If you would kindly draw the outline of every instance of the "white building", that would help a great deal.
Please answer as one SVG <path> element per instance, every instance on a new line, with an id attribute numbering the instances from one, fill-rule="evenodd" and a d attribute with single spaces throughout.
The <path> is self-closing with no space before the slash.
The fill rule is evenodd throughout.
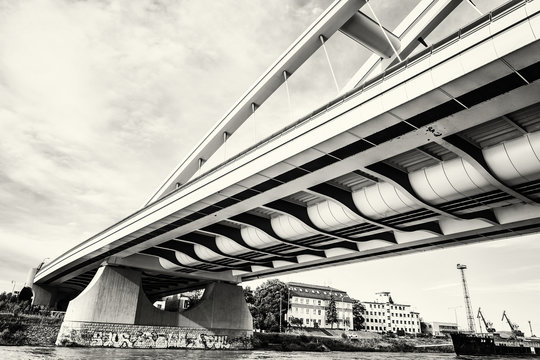
<path id="1" fill-rule="evenodd" d="M 395 333 L 402 331 L 406 333 L 415 335 L 421 332 L 419 313 L 411 310 L 411 306 L 409 305 L 395 303 L 390 295 L 390 292 L 382 292 L 377 294 L 376 300 L 372 302 L 366 301 L 361 302 L 365 308 L 364 316 L 365 320 L 364 324 L 365 330 L 372 332 L 387 332 L 391 331 Z"/>
<path id="2" fill-rule="evenodd" d="M 302 320 L 303 326 L 309 327 L 332 328 L 331 324 L 327 323 L 326 318 L 326 309 L 333 295 L 336 306 L 338 322 L 333 324 L 333 328 L 346 329 L 352 329 L 353 325 L 352 307 L 353 301 L 344 291 L 329 287 L 291 282 L 287 284 L 289 290 L 290 308 L 287 314 L 287 320 L 293 317 Z"/>
<path id="3" fill-rule="evenodd" d="M 181 294 L 175 294 L 177 295 L 172 295 L 162 298 L 162 300 L 154 302 L 153 304 L 156 308 L 167 311 L 181 312 L 189 307 L 189 298 Z"/>
<path id="4" fill-rule="evenodd" d="M 458 332 L 458 326 L 456 323 L 438 322 L 422 322 L 422 333 L 423 333 L 435 336 L 443 336 L 447 334 L 452 333 Z"/>

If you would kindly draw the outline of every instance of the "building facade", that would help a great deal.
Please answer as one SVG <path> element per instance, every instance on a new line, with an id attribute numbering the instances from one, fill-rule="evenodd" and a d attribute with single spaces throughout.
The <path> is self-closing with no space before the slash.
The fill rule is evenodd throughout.
<path id="1" fill-rule="evenodd" d="M 301 320 L 303 326 L 308 327 L 332 328 L 345 329 L 352 329 L 353 325 L 353 318 L 352 307 L 354 300 L 344 291 L 330 287 L 299 283 L 293 282 L 287 283 L 288 288 L 290 305 L 286 315 L 288 322 L 293 317 Z M 337 312 L 337 322 L 333 324 L 327 323 L 326 310 L 333 295 Z"/>
<path id="2" fill-rule="evenodd" d="M 389 292 L 382 292 L 377 294 L 376 300 L 372 302 L 366 301 L 361 302 L 365 308 L 363 316 L 365 320 L 364 324 L 365 330 L 372 332 L 387 332 L 391 331 L 395 333 L 402 332 L 415 335 L 421 333 L 419 313 L 412 310 L 410 305 L 400 304 L 394 302 Z"/>
<path id="3" fill-rule="evenodd" d="M 161 300 L 154 302 L 153 305 L 157 308 L 161 310 L 177 312 L 181 312 L 189 307 L 189 298 L 181 294 L 175 294 L 177 295 L 172 295 L 165 297 Z"/>
<path id="4" fill-rule="evenodd" d="M 447 334 L 458 332 L 458 326 L 456 323 L 438 322 L 421 322 L 421 330 L 423 334 L 435 336 L 444 336 Z"/>

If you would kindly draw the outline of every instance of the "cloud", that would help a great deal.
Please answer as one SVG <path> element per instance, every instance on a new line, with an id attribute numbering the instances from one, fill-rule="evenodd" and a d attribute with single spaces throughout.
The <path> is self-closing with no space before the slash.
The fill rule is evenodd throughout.
<path id="1" fill-rule="evenodd" d="M 422 289 L 424 291 L 433 291 L 445 289 L 458 287 L 459 285 L 459 283 L 455 282 L 450 282 L 452 283 L 447 283 L 439 284 Z"/>
<path id="2" fill-rule="evenodd" d="M 256 3 L 149 0 L 130 2 L 111 0 L 94 2 L 38 0 L 34 1 L 4 1 L 0 5 L 0 125 L 3 130 L 0 134 L 0 244 L 3 252 L 32 266 L 46 257 L 52 258 L 124 217 L 138 208 L 173 167 L 290 42 L 327 6 L 328 1 L 283 4 L 279 2 Z M 12 263 L 0 262 L 1 272 Z M 290 26 L 284 27 L 275 24 L 288 22 Z"/>

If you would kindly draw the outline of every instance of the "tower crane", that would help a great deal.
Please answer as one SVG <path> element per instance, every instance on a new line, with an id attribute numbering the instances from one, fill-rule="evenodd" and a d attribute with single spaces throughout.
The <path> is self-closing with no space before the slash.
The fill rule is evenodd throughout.
<path id="1" fill-rule="evenodd" d="M 491 321 L 487 321 L 484 317 L 480 307 L 478 310 L 477 318 L 482 320 L 487 332 L 489 333 L 493 333 L 497 330 L 494 328 L 493 329 L 493 324 Z"/>
<path id="2" fill-rule="evenodd" d="M 466 308 L 468 325 L 469 331 L 476 333 L 474 317 L 472 312 L 472 308 L 466 280 L 464 270 L 467 269 L 467 266 L 463 264 L 457 264 L 457 269 L 461 271 L 463 289 L 464 293 L 465 303 Z"/>
<path id="3" fill-rule="evenodd" d="M 511 322 L 505 311 L 503 311 L 503 313 L 501 321 L 503 321 L 506 317 L 506 320 L 508 323 L 512 331 L 512 334 L 516 336 L 524 336 L 524 334 L 523 332 L 519 330 L 519 326 L 516 324 Z"/>

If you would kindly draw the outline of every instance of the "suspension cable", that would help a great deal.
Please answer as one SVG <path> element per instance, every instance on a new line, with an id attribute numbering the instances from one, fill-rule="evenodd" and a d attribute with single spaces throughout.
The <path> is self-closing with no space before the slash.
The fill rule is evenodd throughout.
<path id="1" fill-rule="evenodd" d="M 325 40 L 323 35 L 320 35 L 319 38 L 321 42 L 330 70 L 332 76 L 336 87 L 337 92 L 339 95 L 340 89 L 339 91 L 339 86 L 330 60 L 329 55 L 326 48 L 325 44 Z"/>
<path id="2" fill-rule="evenodd" d="M 399 55 L 393 44 L 390 40 L 386 32 L 382 26 L 381 23 L 378 18 L 370 4 L 370 0 L 366 0 L 366 4 L 367 4 L 375 19 L 379 27 L 387 41 L 390 45 L 394 53 L 400 62 L 402 61 L 402 60 Z"/>

